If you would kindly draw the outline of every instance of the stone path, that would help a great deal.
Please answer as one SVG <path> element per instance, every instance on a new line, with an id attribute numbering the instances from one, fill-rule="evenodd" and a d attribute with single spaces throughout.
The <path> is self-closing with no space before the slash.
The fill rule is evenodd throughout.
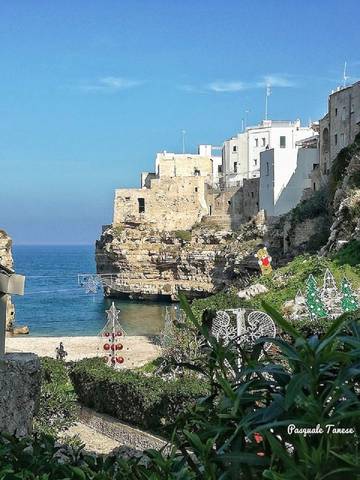
<path id="1" fill-rule="evenodd" d="M 109 454 L 112 450 L 121 446 L 120 442 L 119 442 L 108 437 L 81 422 L 79 422 L 72 427 L 66 432 L 66 436 L 78 435 L 81 440 L 81 442 L 85 444 L 85 449 L 89 451 L 98 453 L 103 454 Z"/>

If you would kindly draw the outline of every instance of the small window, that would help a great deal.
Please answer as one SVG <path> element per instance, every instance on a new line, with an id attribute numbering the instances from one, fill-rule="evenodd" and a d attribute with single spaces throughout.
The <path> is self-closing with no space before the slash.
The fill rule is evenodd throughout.
<path id="1" fill-rule="evenodd" d="M 212 213 L 212 207 L 210 204 L 209 209 L 209 214 L 211 217 Z"/>
<path id="2" fill-rule="evenodd" d="M 228 201 L 228 205 L 231 205 L 231 201 Z"/>
<path id="3" fill-rule="evenodd" d="M 254 198 L 254 192 L 251 192 L 251 197 Z"/>
<path id="4" fill-rule="evenodd" d="M 334 136 L 334 142 L 336 146 L 338 143 L 338 136 L 336 133 Z"/>
<path id="5" fill-rule="evenodd" d="M 143 198 L 138 198 L 138 205 L 139 213 L 144 213 L 145 211 L 145 199 Z"/>
<path id="6" fill-rule="evenodd" d="M 194 171 L 194 175 L 196 176 L 200 176 L 201 172 L 200 174 L 200 170 L 196 169 Z"/>
<path id="7" fill-rule="evenodd" d="M 237 151 L 237 147 L 238 146 L 234 145 L 232 150 L 234 151 L 232 152 L 236 152 Z"/>
<path id="8" fill-rule="evenodd" d="M 313 191 L 316 191 L 316 184 L 314 181 L 313 186 Z"/>
<path id="9" fill-rule="evenodd" d="M 234 173 L 237 173 L 237 162 L 234 162 Z"/>
<path id="10" fill-rule="evenodd" d="M 222 173 L 222 166 L 220 165 L 218 165 L 218 173 Z"/>
<path id="11" fill-rule="evenodd" d="M 346 115 L 346 107 L 344 106 L 342 110 L 342 115 L 341 120 L 344 121 L 345 121 Z"/>
<path id="12" fill-rule="evenodd" d="M 266 162 L 266 174 L 268 177 L 270 173 L 269 168 L 269 162 Z"/>
<path id="13" fill-rule="evenodd" d="M 195 192 L 198 192 L 198 187 L 195 187 Z"/>
<path id="14" fill-rule="evenodd" d="M 257 159 L 255 159 L 253 161 L 255 167 L 257 164 Z"/>
<path id="15" fill-rule="evenodd" d="M 130 201 L 130 197 L 125 197 L 125 201 Z"/>
<path id="16" fill-rule="evenodd" d="M 262 146 L 265 147 L 266 145 L 266 138 L 262 138 Z"/>
<path id="17" fill-rule="evenodd" d="M 338 110 L 339 109 L 335 108 L 335 116 L 337 116 L 338 112 Z"/>
<path id="18" fill-rule="evenodd" d="M 284 136 L 280 136 L 280 148 L 286 148 L 286 137 Z"/>
<path id="19" fill-rule="evenodd" d="M 258 138 L 255 138 L 255 147 L 258 147 L 258 142 L 259 144 L 258 139 Z"/>

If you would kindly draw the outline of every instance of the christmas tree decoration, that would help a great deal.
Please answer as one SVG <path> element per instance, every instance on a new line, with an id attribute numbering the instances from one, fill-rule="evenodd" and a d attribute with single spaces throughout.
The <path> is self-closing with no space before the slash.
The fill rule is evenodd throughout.
<path id="1" fill-rule="evenodd" d="M 325 307 L 321 299 L 320 293 L 317 287 L 316 281 L 312 273 L 308 278 L 306 284 L 307 288 L 306 295 L 306 304 L 310 315 L 312 319 L 319 318 L 327 318 L 327 312 Z"/>
<path id="2" fill-rule="evenodd" d="M 110 309 L 106 311 L 107 317 L 107 321 L 100 333 L 102 348 L 104 354 L 104 361 L 110 366 L 114 368 L 124 363 L 124 358 L 121 354 L 123 347 L 123 340 L 126 334 L 120 323 L 119 318 L 120 310 L 116 309 L 114 302 L 112 302 Z"/>
<path id="3" fill-rule="evenodd" d="M 333 319 L 339 317 L 342 313 L 341 299 L 341 295 L 337 287 L 334 276 L 329 269 L 326 269 L 324 277 L 323 286 L 320 293 L 320 297 L 321 301 L 327 312 L 327 317 Z"/>
<path id="4" fill-rule="evenodd" d="M 271 273 L 272 269 L 271 264 L 272 258 L 268 253 L 267 248 L 263 245 L 257 252 L 254 256 L 258 259 L 258 263 L 260 267 L 261 271 L 263 275 L 267 275 Z"/>
<path id="5" fill-rule="evenodd" d="M 345 277 L 342 279 L 341 286 L 341 294 L 342 292 L 341 304 L 343 312 L 351 312 L 356 310 L 359 309 L 359 302 L 354 292 L 353 291 L 349 281 Z"/>

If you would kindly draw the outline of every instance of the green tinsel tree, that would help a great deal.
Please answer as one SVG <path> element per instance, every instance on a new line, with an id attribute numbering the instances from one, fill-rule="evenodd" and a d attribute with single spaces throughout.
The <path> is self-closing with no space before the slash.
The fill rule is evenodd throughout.
<path id="1" fill-rule="evenodd" d="M 341 288 L 342 296 L 341 305 L 344 313 L 345 312 L 351 312 L 356 310 L 359 309 L 359 303 L 354 292 L 353 292 L 349 281 L 344 277 L 341 283 Z"/>
<path id="2" fill-rule="evenodd" d="M 327 312 L 325 307 L 320 297 L 320 294 L 317 287 L 316 281 L 313 275 L 310 275 L 306 283 L 307 288 L 306 293 L 306 304 L 308 308 L 311 318 L 323 318 L 327 317 Z"/>

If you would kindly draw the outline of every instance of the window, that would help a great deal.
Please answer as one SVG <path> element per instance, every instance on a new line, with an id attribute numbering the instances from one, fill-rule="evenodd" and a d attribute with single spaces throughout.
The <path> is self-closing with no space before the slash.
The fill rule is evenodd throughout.
<path id="1" fill-rule="evenodd" d="M 237 151 L 237 147 L 238 146 L 234 145 L 232 151 L 235 152 Z"/>
<path id="2" fill-rule="evenodd" d="M 255 167 L 257 164 L 257 159 L 255 159 L 253 161 Z"/>
<path id="3" fill-rule="evenodd" d="M 344 133 L 341 133 L 340 138 L 340 145 L 343 146 L 345 145 L 345 142 Z"/>
<path id="4" fill-rule="evenodd" d="M 198 192 L 198 187 L 195 187 L 195 192 Z"/>
<path id="5" fill-rule="evenodd" d="M 255 138 L 255 147 L 258 147 L 258 142 L 259 144 L 258 139 L 258 138 Z"/>
<path id="6" fill-rule="evenodd" d="M 336 133 L 334 136 L 334 142 L 336 146 L 338 142 L 338 136 Z"/>
<path id="7" fill-rule="evenodd" d="M 125 201 L 130 201 L 130 197 L 125 197 Z"/>
<path id="8" fill-rule="evenodd" d="M 228 201 L 228 205 L 231 205 L 231 201 Z"/>
<path id="9" fill-rule="evenodd" d="M 313 186 L 313 191 L 316 191 L 316 184 L 314 181 Z"/>
<path id="10" fill-rule="evenodd" d="M 145 199 L 143 198 L 138 198 L 138 205 L 139 213 L 144 213 L 145 211 Z"/>
<path id="11" fill-rule="evenodd" d="M 209 214 L 211 217 L 212 213 L 212 207 L 210 204 L 209 209 Z"/>
<path id="12" fill-rule="evenodd" d="M 220 165 L 218 165 L 218 173 L 222 173 L 222 166 Z"/>
<path id="13" fill-rule="evenodd" d="M 280 148 L 286 148 L 286 137 L 284 136 L 280 136 Z"/>
<path id="14" fill-rule="evenodd" d="M 269 168 L 269 162 L 266 162 L 266 174 L 268 177 L 270 173 Z"/>
<path id="15" fill-rule="evenodd" d="M 262 146 L 265 147 L 266 145 L 266 138 L 262 138 Z"/>
<path id="16" fill-rule="evenodd" d="M 194 175 L 196 176 L 200 176 L 201 172 L 200 174 L 200 170 L 196 169 L 194 171 Z"/>
<path id="17" fill-rule="evenodd" d="M 341 120 L 344 121 L 345 121 L 346 115 L 346 107 L 344 106 L 342 110 L 342 115 Z"/>
<path id="18" fill-rule="evenodd" d="M 254 198 L 254 192 L 252 190 L 251 195 L 251 197 Z"/>
<path id="19" fill-rule="evenodd" d="M 234 173 L 237 173 L 237 162 L 234 162 Z"/>
<path id="20" fill-rule="evenodd" d="M 338 112 L 338 110 L 339 109 L 335 108 L 335 116 L 337 116 Z"/>

